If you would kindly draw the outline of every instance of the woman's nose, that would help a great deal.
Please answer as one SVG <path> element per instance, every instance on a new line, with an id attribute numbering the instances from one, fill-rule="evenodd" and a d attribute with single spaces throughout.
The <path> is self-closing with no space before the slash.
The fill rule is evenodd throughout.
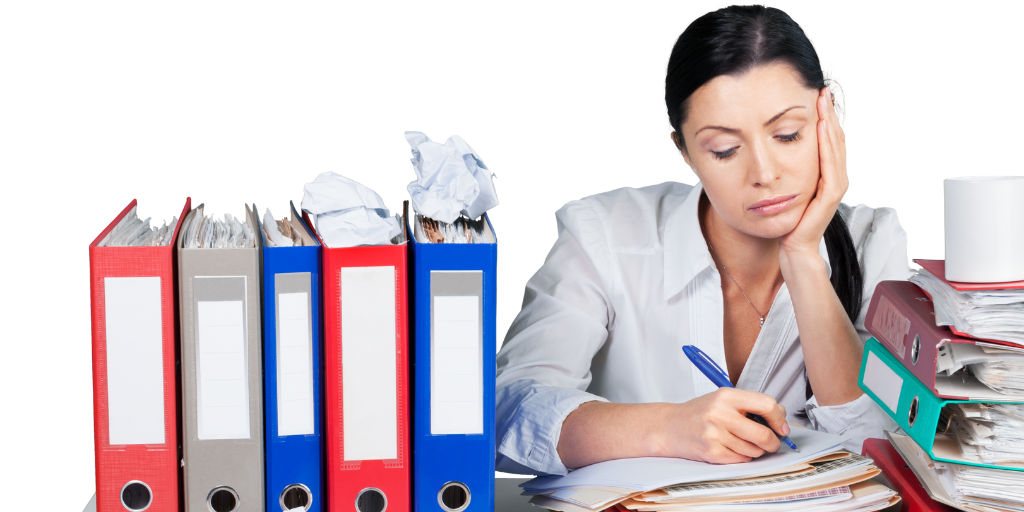
<path id="1" fill-rule="evenodd" d="M 753 145 L 751 153 L 752 158 L 749 163 L 748 174 L 749 181 L 756 186 L 766 186 L 779 177 L 779 168 L 767 144 L 760 142 Z"/>

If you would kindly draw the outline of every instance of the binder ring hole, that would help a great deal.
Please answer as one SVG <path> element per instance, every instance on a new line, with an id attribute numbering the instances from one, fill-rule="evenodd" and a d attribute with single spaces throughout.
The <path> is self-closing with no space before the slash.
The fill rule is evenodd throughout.
<path id="1" fill-rule="evenodd" d="M 919 334 L 916 334 L 911 347 L 911 357 L 912 365 L 916 367 L 919 357 L 920 353 L 920 349 L 921 339 Z"/>
<path id="2" fill-rule="evenodd" d="M 233 512 L 237 510 L 239 505 L 239 498 L 237 494 L 232 488 L 226 486 L 222 486 L 213 489 L 209 494 L 207 500 L 208 509 L 212 512 Z"/>
<path id="3" fill-rule="evenodd" d="M 471 499 L 471 495 L 468 487 L 459 482 L 449 482 L 444 484 L 438 494 L 438 501 L 444 511 L 451 512 L 460 512 L 468 507 Z"/>
<path id="4" fill-rule="evenodd" d="M 356 497 L 355 505 L 357 512 L 384 512 L 387 507 L 387 500 L 385 494 L 377 488 L 364 488 Z"/>
<path id="5" fill-rule="evenodd" d="M 915 396 L 912 401 L 910 407 L 908 414 L 908 426 L 913 427 L 917 417 L 918 413 L 919 400 L 917 396 Z"/>
<path id="6" fill-rule="evenodd" d="M 140 481 L 135 480 L 129 482 L 122 488 L 121 495 L 121 502 L 125 509 L 135 512 L 146 510 L 152 502 L 152 492 L 148 485 Z"/>
<path id="7" fill-rule="evenodd" d="M 279 501 L 283 511 L 288 511 L 300 507 L 304 510 L 309 510 L 312 503 L 312 494 L 308 487 L 302 484 L 293 484 L 285 487 L 280 496 Z"/>

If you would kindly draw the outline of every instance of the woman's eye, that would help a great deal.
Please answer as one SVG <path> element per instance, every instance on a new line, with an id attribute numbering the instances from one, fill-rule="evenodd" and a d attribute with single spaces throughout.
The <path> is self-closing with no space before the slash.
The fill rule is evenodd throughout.
<path id="1" fill-rule="evenodd" d="M 783 142 L 792 142 L 800 139 L 800 135 L 799 132 L 795 132 L 787 135 L 781 135 L 777 136 L 777 139 Z"/>
<path id="2" fill-rule="evenodd" d="M 733 155 L 738 148 L 734 147 L 722 152 L 715 151 L 713 150 L 711 151 L 716 159 L 725 159 Z"/>

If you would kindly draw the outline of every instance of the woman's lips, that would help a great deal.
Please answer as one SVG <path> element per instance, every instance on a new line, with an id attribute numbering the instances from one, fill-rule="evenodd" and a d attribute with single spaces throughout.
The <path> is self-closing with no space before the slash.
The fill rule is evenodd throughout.
<path id="1" fill-rule="evenodd" d="M 786 210 L 795 200 L 799 194 L 792 194 L 790 195 L 784 195 L 758 201 L 752 204 L 748 209 L 755 213 L 763 215 L 768 215 L 780 212 Z"/>

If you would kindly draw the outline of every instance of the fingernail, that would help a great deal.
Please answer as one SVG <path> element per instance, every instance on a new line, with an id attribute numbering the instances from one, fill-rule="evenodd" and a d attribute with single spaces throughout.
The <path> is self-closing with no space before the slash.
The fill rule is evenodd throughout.
<path id="1" fill-rule="evenodd" d="M 787 435 L 787 437 L 790 433 L 790 427 L 788 424 L 784 423 L 782 427 L 783 433 L 783 435 Z"/>
<path id="2" fill-rule="evenodd" d="M 831 104 L 832 100 L 830 89 L 827 87 L 825 88 L 826 96 L 826 101 L 829 103 L 827 104 Z"/>

